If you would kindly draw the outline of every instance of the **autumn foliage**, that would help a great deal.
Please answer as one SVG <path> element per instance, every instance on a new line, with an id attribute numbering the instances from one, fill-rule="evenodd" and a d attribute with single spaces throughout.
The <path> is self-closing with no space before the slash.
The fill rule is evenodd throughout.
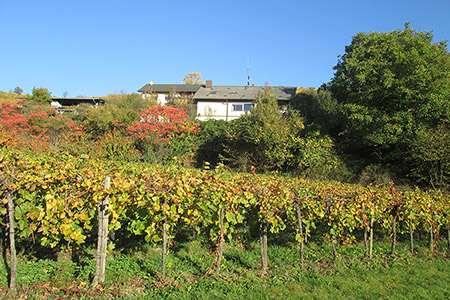
<path id="1" fill-rule="evenodd" d="M 5 102 L 0 104 L 0 130 L 1 134 L 4 138 L 8 137 L 9 143 L 11 144 L 29 147 L 36 150 L 52 146 L 57 146 L 62 137 L 69 140 L 71 136 L 78 136 L 84 133 L 83 127 L 77 124 L 72 120 L 57 114 L 53 108 L 45 109 L 39 106 L 35 107 L 29 114 L 22 113 L 22 103 Z"/>
<path id="2" fill-rule="evenodd" d="M 116 119 L 108 127 L 112 129 L 106 131 L 102 134 L 93 134 L 82 125 L 71 119 L 59 114 L 52 108 L 34 107 L 25 103 L 4 102 L 0 104 L 0 145 L 10 147 L 15 146 L 23 149 L 27 148 L 34 152 L 52 150 L 69 152 L 74 155 L 79 155 L 83 154 L 102 159 L 116 159 L 123 162 L 144 160 L 148 162 L 169 162 L 174 156 L 181 157 L 191 154 L 193 136 L 198 132 L 200 124 L 187 120 L 188 116 L 184 110 L 176 107 L 159 105 L 139 110 L 139 119 L 128 124 Z M 95 108 L 91 112 L 98 112 Z"/>
<path id="3" fill-rule="evenodd" d="M 174 137 L 184 133 L 190 133 L 194 134 L 198 132 L 200 124 L 191 121 L 187 121 L 188 114 L 182 109 L 171 106 L 164 106 L 159 104 L 146 109 L 143 109 L 139 115 L 140 120 L 132 123 L 132 125 L 127 128 L 127 133 L 143 141 L 151 140 L 154 144 L 161 141 L 167 141 L 170 137 Z"/>

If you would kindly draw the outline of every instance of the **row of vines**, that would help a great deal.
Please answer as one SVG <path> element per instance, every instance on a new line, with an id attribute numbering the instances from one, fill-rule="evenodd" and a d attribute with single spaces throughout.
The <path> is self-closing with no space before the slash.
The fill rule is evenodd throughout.
<path id="1" fill-rule="evenodd" d="M 411 238 L 411 249 L 414 250 L 414 232 L 420 230 L 428 233 L 431 251 L 442 232 L 450 234 L 450 196 L 437 191 L 397 191 L 393 185 L 365 187 L 334 182 L 322 182 L 268 175 L 232 173 L 221 167 L 214 170 L 197 170 L 178 167 L 176 163 L 166 167 L 131 163 L 123 165 L 91 158 L 86 155 L 74 156 L 67 154 L 31 154 L 8 148 L 0 148 L 0 198 L 4 204 L 0 209 L 0 213 L 6 226 L 8 197 L 14 199 L 15 206 L 14 213 L 17 238 L 30 240 L 50 249 L 64 249 L 81 245 L 96 238 L 98 229 L 97 218 L 100 213 L 99 206 L 104 199 L 108 199 L 107 207 L 108 233 L 127 232 L 132 236 L 144 236 L 148 243 L 163 243 L 162 275 L 165 276 L 165 257 L 170 240 L 182 231 L 208 234 L 209 239 L 216 244 L 215 264 L 209 272 L 219 272 L 224 243 L 236 238 L 238 230 L 245 228 L 251 218 L 259 227 L 262 271 L 266 271 L 268 266 L 267 247 L 267 235 L 287 231 L 293 233 L 292 239 L 299 243 L 302 265 L 304 241 L 320 231 L 314 230 L 317 224 L 325 224 L 326 229 L 319 232 L 331 243 L 334 255 L 337 246 L 355 242 L 355 232 L 363 232 L 367 256 L 372 258 L 373 232 L 374 224 L 392 236 L 392 252 L 395 253 L 396 233 L 409 233 Z M 105 181 L 106 177 L 112 178 L 106 188 Z"/>

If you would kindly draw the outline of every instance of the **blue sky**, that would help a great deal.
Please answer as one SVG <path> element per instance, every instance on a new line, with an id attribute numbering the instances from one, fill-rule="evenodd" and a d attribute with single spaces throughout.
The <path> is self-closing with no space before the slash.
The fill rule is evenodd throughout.
<path id="1" fill-rule="evenodd" d="M 98 96 L 125 91 L 129 93 L 136 91 L 151 80 L 157 83 L 181 83 L 184 76 L 190 72 L 200 72 L 204 80 L 211 79 L 214 85 L 246 85 L 248 61 L 254 85 L 264 85 L 266 81 L 273 86 L 318 87 L 332 78 L 338 55 L 342 55 L 356 33 L 374 31 L 379 32 L 403 29 L 405 22 L 410 22 L 412 30 L 433 31 L 435 41 L 450 40 L 450 0 L 425 1 L 421 0 L 335 1 L 290 1 L 284 0 L 230 1 L 112 0 L 65 0 L 0 0 L 0 90 L 7 91 L 19 86 L 28 94 L 35 87 L 45 87 L 55 96 L 61 96 L 66 92 L 71 96 Z"/>

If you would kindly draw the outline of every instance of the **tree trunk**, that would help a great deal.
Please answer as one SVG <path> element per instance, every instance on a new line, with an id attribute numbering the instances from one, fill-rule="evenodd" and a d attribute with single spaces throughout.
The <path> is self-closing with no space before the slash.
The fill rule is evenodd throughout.
<path id="1" fill-rule="evenodd" d="M 262 270 L 262 274 L 266 274 L 267 273 L 268 263 L 268 258 L 267 247 L 268 249 L 267 242 L 267 229 L 268 225 L 267 222 L 261 221 L 260 226 L 260 246 L 261 258 Z"/>
<path id="2" fill-rule="evenodd" d="M 9 293 L 12 297 L 16 297 L 17 293 L 16 284 L 17 264 L 17 260 L 15 244 L 15 238 L 14 215 L 14 205 L 12 196 L 10 192 L 7 193 L 8 206 L 9 230 L 10 252 L 11 259 L 10 276 L 9 289 Z"/>
<path id="3" fill-rule="evenodd" d="M 224 220 L 224 216 L 225 210 L 223 207 L 220 212 L 220 232 L 219 239 L 218 250 L 217 267 L 216 272 L 218 275 L 220 271 L 220 267 L 223 253 L 224 235 L 224 224 L 223 226 Z"/>
<path id="4" fill-rule="evenodd" d="M 162 277 L 164 281 L 166 277 L 166 266 L 167 246 L 168 242 L 167 225 L 167 199 L 165 199 L 164 202 L 163 214 L 164 214 L 163 232 L 162 257 L 162 262 L 161 260 L 162 266 Z"/>
<path id="5" fill-rule="evenodd" d="M 98 211 L 98 238 L 96 258 L 96 263 L 95 274 L 92 282 L 92 286 L 96 286 L 99 284 L 103 285 L 105 281 L 105 277 L 106 257 L 108 237 L 109 215 L 109 196 L 106 196 L 104 199 L 100 200 L 97 207 Z M 109 190 L 111 178 L 106 176 L 104 185 L 104 189 Z"/>
<path id="6" fill-rule="evenodd" d="M 410 247 L 412 255 L 414 255 L 414 246 L 413 233 L 414 233 L 413 231 L 412 218 L 410 218 L 409 221 L 410 240 Z"/>
<path id="7" fill-rule="evenodd" d="M 392 223 L 392 227 L 393 235 L 392 240 L 391 255 L 393 255 L 395 254 L 396 242 L 397 233 L 396 222 L 396 216 L 394 216 Z"/>
<path id="8" fill-rule="evenodd" d="M 300 246 L 300 252 L 301 268 L 304 268 L 304 241 L 303 228 L 301 215 L 301 211 L 300 207 L 298 203 L 294 204 L 296 205 L 298 220 L 299 227 L 299 231 L 302 241 L 301 239 Z"/>

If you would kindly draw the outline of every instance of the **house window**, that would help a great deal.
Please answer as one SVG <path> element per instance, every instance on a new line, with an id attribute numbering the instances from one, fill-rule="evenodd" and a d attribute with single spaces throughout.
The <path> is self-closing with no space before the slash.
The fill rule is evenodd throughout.
<path id="1" fill-rule="evenodd" d="M 232 107 L 232 111 L 242 111 L 243 109 L 243 105 L 241 104 L 233 104 Z"/>
<path id="2" fill-rule="evenodd" d="M 254 106 L 254 104 L 244 104 L 244 111 L 250 111 Z"/>

